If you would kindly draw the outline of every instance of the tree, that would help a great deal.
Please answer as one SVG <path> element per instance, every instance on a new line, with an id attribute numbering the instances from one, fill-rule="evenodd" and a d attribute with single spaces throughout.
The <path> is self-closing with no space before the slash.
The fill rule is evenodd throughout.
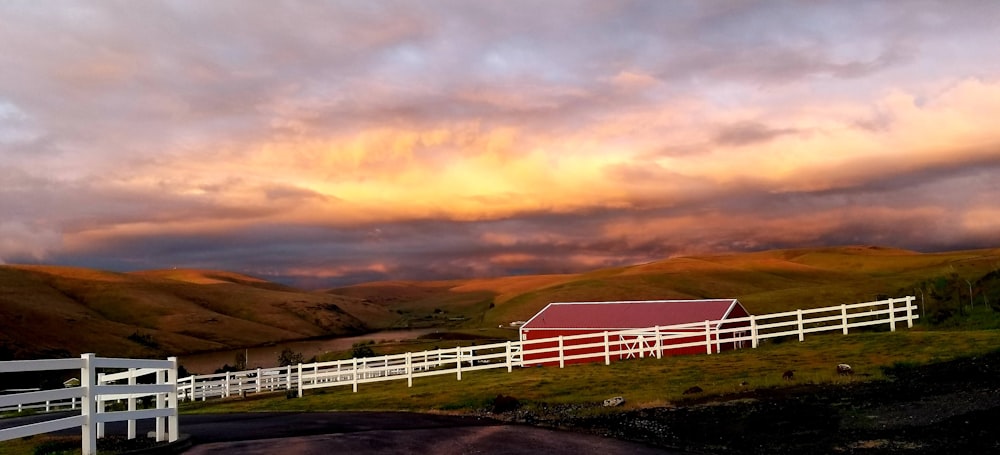
<path id="1" fill-rule="evenodd" d="M 247 358 L 245 350 L 244 352 L 240 352 L 236 354 L 234 362 L 234 366 L 238 371 L 242 371 L 247 369 Z"/>
<path id="2" fill-rule="evenodd" d="M 278 357 L 278 362 L 280 367 L 283 367 L 291 365 L 296 365 L 304 362 L 304 357 L 302 353 L 298 353 L 293 351 L 289 348 L 284 348 L 281 352 Z"/>
<path id="3" fill-rule="evenodd" d="M 351 356 L 354 358 L 375 357 L 376 354 L 370 346 L 374 342 L 368 341 L 370 342 L 358 342 L 353 344 L 352 347 Z"/>
<path id="4" fill-rule="evenodd" d="M 929 320 L 932 324 L 937 325 L 944 323 L 958 316 L 965 316 L 965 311 L 962 302 L 962 294 L 964 286 L 957 273 L 952 273 L 947 277 L 937 277 L 931 282 L 930 297 L 934 302 L 934 306 L 928 309 L 928 314 Z"/>

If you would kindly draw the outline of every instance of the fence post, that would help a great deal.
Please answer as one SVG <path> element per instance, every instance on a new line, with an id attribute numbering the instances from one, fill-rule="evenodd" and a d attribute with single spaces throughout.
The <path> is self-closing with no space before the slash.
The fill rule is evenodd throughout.
<path id="1" fill-rule="evenodd" d="M 83 423 L 81 426 L 81 449 L 82 455 L 95 455 L 97 450 L 96 445 L 97 436 L 94 418 L 95 398 L 93 389 L 95 378 L 95 354 L 91 353 L 81 354 L 82 363 L 80 375 L 80 385 L 83 391 L 81 399 L 81 414 L 83 417 Z"/>
<path id="2" fill-rule="evenodd" d="M 843 335 L 847 335 L 849 330 L 848 324 L 847 311 L 846 304 L 841 304 L 842 327 L 842 331 Z"/>
<path id="3" fill-rule="evenodd" d="M 756 318 L 753 314 L 748 317 L 750 318 L 751 338 L 751 342 L 752 348 L 756 349 L 759 345 L 758 334 L 758 330 L 756 320 Z"/>
<path id="4" fill-rule="evenodd" d="M 608 331 L 604 331 L 603 336 L 604 334 L 604 341 L 605 361 L 605 365 L 610 365 L 610 352 L 609 335 Z"/>
<path id="5" fill-rule="evenodd" d="M 166 370 L 167 382 L 173 386 L 173 392 L 168 394 L 167 399 L 167 404 L 172 411 L 168 419 L 168 442 L 175 442 L 179 437 L 178 405 L 177 394 L 178 366 L 177 357 L 168 357 L 168 360 L 171 364 L 170 369 Z"/>
<path id="6" fill-rule="evenodd" d="M 256 370 L 256 393 L 260 393 L 261 391 L 261 382 L 262 378 L 261 373 L 261 369 L 259 366 Z"/>
<path id="7" fill-rule="evenodd" d="M 292 388 L 293 381 L 292 380 L 292 365 L 288 365 L 287 368 L 286 385 L 285 389 L 287 390 L 291 390 Z"/>
<path id="8" fill-rule="evenodd" d="M 298 396 L 300 399 L 303 395 L 303 380 L 302 367 L 302 363 L 299 363 L 298 366 Z"/>
<path id="9" fill-rule="evenodd" d="M 508 373 L 512 372 L 512 345 L 511 341 L 507 341 L 506 344 L 506 349 L 507 357 L 506 355 Z"/>
<path id="10" fill-rule="evenodd" d="M 644 358 L 644 354 L 645 342 L 644 337 L 640 334 L 637 338 L 637 346 L 639 350 L 639 357 L 640 359 Z"/>
<path id="11" fill-rule="evenodd" d="M 558 339 L 558 346 L 559 362 L 560 368 L 564 368 L 565 363 L 564 362 L 564 347 L 563 336 L 559 334 Z"/>
<path id="12" fill-rule="evenodd" d="M 127 422 L 127 439 L 131 440 L 136 438 L 136 419 L 129 419 Z M 127 398 L 127 410 L 131 412 L 136 410 L 136 399 L 134 396 Z M 132 386 L 136 385 L 135 368 L 129 368 L 128 386 Z"/>
<path id="13" fill-rule="evenodd" d="M 905 297 L 907 309 L 906 307 L 907 315 L 907 327 L 912 329 L 913 325 L 912 303 L 914 299 L 915 301 L 915 296 L 909 296 Z"/>
<path id="14" fill-rule="evenodd" d="M 166 432 L 166 419 L 163 417 L 157 417 L 155 420 L 155 439 L 158 443 L 166 440 L 165 434 Z M 164 409 L 165 405 L 164 394 L 158 392 L 155 396 L 155 409 Z M 166 370 L 160 370 L 155 372 L 156 379 L 155 384 L 166 384 Z"/>
<path id="15" fill-rule="evenodd" d="M 711 345 L 712 347 L 711 338 L 710 320 L 705 320 L 705 334 L 706 354 L 710 355 L 712 352 Z"/>
<path id="16" fill-rule="evenodd" d="M 462 376 L 461 353 L 461 346 L 456 346 L 456 360 L 457 380 L 461 382 Z"/>
<path id="17" fill-rule="evenodd" d="M 797 315 L 798 335 L 800 342 L 804 341 L 804 335 L 803 324 L 802 311 L 803 310 L 799 309 L 795 311 Z"/>
<path id="18" fill-rule="evenodd" d="M 353 369 L 352 370 L 352 380 L 353 392 L 357 393 L 358 389 L 358 364 L 356 356 L 355 358 L 352 358 Z"/>
<path id="19" fill-rule="evenodd" d="M 890 331 L 893 332 L 895 331 L 895 310 L 894 305 L 895 299 L 889 299 L 888 302 L 889 313 L 889 317 Z"/>
<path id="20" fill-rule="evenodd" d="M 656 355 L 657 359 L 662 359 L 662 337 L 659 325 L 655 326 L 656 336 Z"/>
<path id="21" fill-rule="evenodd" d="M 95 415 L 105 412 L 106 408 L 106 403 L 99 394 L 96 398 L 96 402 Z M 99 422 L 96 424 L 97 432 L 97 438 L 105 438 L 105 426 L 104 422 Z M 104 373 L 97 373 L 97 385 L 104 385 L 104 378 L 103 380 Z"/>
<path id="22" fill-rule="evenodd" d="M 225 381 L 223 386 L 223 390 L 224 396 L 228 398 L 230 395 L 230 374 L 227 370 L 225 373 L 224 371 L 225 377 Z"/>
<path id="23" fill-rule="evenodd" d="M 408 387 L 412 387 L 413 374 L 412 361 L 412 354 L 408 351 L 405 355 L 405 366 L 407 377 Z"/>

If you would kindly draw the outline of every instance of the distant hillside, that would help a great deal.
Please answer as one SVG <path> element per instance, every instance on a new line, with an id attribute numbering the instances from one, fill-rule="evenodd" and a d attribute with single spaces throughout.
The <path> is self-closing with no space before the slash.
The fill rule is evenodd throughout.
<path id="1" fill-rule="evenodd" d="M 940 321 L 964 311 L 962 305 L 974 300 L 1000 309 L 1000 248 L 931 254 L 869 246 L 848 247 L 791 249 L 738 254 L 681 257 L 637 265 L 573 274 L 505 277 L 423 282 L 400 281 L 368 283 L 320 292 L 306 292 L 244 275 L 221 271 L 177 270 L 116 273 L 77 268 L 40 266 L 0 266 L 0 358 L 78 355 L 88 351 L 110 356 L 157 356 L 260 345 L 286 340 L 359 334 L 387 328 L 481 329 L 528 319 L 548 303 L 560 301 L 629 300 L 689 298 L 738 298 L 753 313 L 758 314 L 873 300 L 882 296 L 918 295 L 927 299 L 927 319 Z"/>
<path id="2" fill-rule="evenodd" d="M 311 337 L 356 334 L 379 328 L 395 317 L 385 308 L 355 298 L 300 291 L 247 276 L 226 272 L 181 270 L 157 271 L 124 274 L 66 267 L 5 265 L 0 268 L 0 348 L 9 356 L 74 356 L 84 352 L 97 352 L 103 355 L 140 356 L 183 353 L 244 346 Z"/>
<path id="3" fill-rule="evenodd" d="M 428 282 L 395 282 L 369 283 L 330 290 L 331 294 L 361 298 L 399 312 L 404 323 L 416 326 L 431 324 L 450 324 L 461 327 L 494 327 L 529 318 L 548 303 L 560 301 L 627 300 L 697 298 L 739 298 L 751 312 L 757 314 L 872 300 L 881 295 L 917 295 L 919 283 L 952 274 L 974 281 L 1000 267 L 1000 249 L 929 253 L 871 246 L 789 249 L 749 253 L 680 257 L 639 265 L 574 274 Z M 974 288 L 974 294 L 985 291 Z"/>

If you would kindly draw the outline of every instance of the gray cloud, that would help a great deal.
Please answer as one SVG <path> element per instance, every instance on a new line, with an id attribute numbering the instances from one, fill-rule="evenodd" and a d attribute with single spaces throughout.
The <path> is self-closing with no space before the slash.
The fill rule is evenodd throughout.
<path id="1" fill-rule="evenodd" d="M 780 136 L 797 133 L 797 130 L 790 128 L 772 128 L 757 122 L 745 122 L 724 126 L 718 129 L 714 135 L 713 139 L 716 144 L 730 146 L 739 146 L 765 142 Z"/>
<path id="2" fill-rule="evenodd" d="M 0 3 L 0 95 L 0 261 L 55 262 L 120 269 L 181 266 L 231 269 L 315 284 L 335 284 L 380 278 L 431 278 L 573 271 L 652 260 L 675 254 L 833 243 L 885 243 L 919 250 L 995 245 L 1000 239 L 988 230 L 957 226 L 958 221 L 995 208 L 997 151 L 977 144 L 953 144 L 954 160 L 904 164 L 877 156 L 819 169 L 830 182 L 816 190 L 792 189 L 764 178 L 687 174 L 660 159 L 737 159 L 718 150 L 732 147 L 752 156 L 755 147 L 815 132 L 788 125 L 793 114 L 832 111 L 830 124 L 844 124 L 876 143 L 900 125 L 897 111 L 872 104 L 888 92 L 931 93 L 964 80 L 995 81 L 1000 70 L 993 46 L 1000 6 L 997 2 L 796 2 L 669 2 L 604 0 L 537 2 L 315 2 L 215 1 L 43 3 L 15 1 Z M 484 151 L 459 147 L 502 127 L 517 131 L 498 159 L 546 153 L 550 176 L 565 173 L 585 154 L 608 157 L 600 176 L 615 184 L 614 196 L 565 208 L 547 199 L 552 188 L 542 186 L 499 192 L 442 194 L 442 203 L 474 201 L 489 209 L 530 197 L 540 201 L 533 208 L 446 217 L 408 214 L 377 221 L 371 213 L 351 214 L 351 196 L 322 191 L 291 172 L 278 178 L 277 163 L 305 160 L 320 168 L 327 154 L 340 159 L 324 170 L 328 183 L 402 175 L 420 165 L 441 173 L 456 156 Z M 394 155 L 390 139 L 359 156 L 331 138 L 352 138 L 377 129 L 446 130 L 454 137 L 439 143 L 427 141 Z M 593 146 L 579 156 L 550 151 L 565 142 Z M 139 229 L 135 226 L 211 223 L 212 228 Z M 312 219 L 312 204 L 349 208 Z M 253 162 L 263 151 L 275 154 L 262 165 Z M 831 99 L 852 106 L 847 115 Z M 88 233 L 86 245 L 68 245 Z M 779 230 L 782 219 L 798 227 Z M 623 74 L 640 83 L 622 85 Z"/>

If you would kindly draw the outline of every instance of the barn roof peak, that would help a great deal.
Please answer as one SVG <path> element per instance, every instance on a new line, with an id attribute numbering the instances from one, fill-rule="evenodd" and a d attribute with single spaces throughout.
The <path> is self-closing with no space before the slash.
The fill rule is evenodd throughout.
<path id="1" fill-rule="evenodd" d="M 522 326 L 522 330 L 557 330 L 590 329 L 615 330 L 694 323 L 708 320 L 717 321 L 731 316 L 740 317 L 748 314 L 736 298 L 719 299 L 645 300 L 558 302 L 550 303 Z"/>

